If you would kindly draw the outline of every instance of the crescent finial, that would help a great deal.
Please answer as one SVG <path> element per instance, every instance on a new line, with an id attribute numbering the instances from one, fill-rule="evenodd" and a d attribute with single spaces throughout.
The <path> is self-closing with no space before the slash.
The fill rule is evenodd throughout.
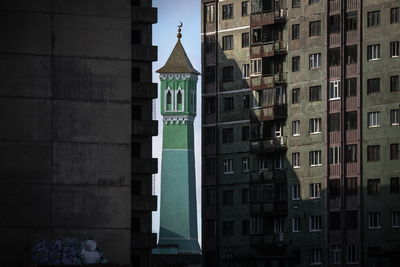
<path id="1" fill-rule="evenodd" d="M 179 40 L 182 36 L 181 32 L 181 28 L 183 25 L 183 24 L 181 21 L 180 24 L 178 26 L 178 33 L 177 36 Z"/>

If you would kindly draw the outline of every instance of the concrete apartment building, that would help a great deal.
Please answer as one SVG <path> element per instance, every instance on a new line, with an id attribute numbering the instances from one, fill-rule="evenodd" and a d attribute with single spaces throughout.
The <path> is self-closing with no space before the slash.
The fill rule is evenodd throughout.
<path id="1" fill-rule="evenodd" d="M 399 52 L 400 30 L 400 5 L 398 1 L 322 0 L 292 0 L 212 1 L 202 0 L 203 80 L 202 97 L 203 103 L 202 126 L 203 140 L 202 163 L 203 220 L 203 244 L 204 266 L 396 266 L 400 252 L 399 193 L 399 178 L 400 174 L 399 149 L 400 138 L 399 117 L 400 94 L 399 89 L 400 62 Z"/>
<path id="2" fill-rule="evenodd" d="M 152 26 L 157 20 L 157 10 L 151 6 L 152 2 L 145 0 L 120 0 L 116 1 L 96 0 L 48 0 L 30 1 L 19 0 L 0 2 L 2 40 L 0 46 L 0 120 L 2 125 L 0 131 L 0 240 L 0 266 L 19 266 L 32 263 L 32 248 L 41 240 L 72 237 L 95 240 L 109 263 L 151 266 L 151 250 L 156 244 L 156 235 L 151 232 L 151 212 L 156 210 L 156 197 L 152 195 L 152 174 L 157 173 L 157 159 L 152 158 L 152 136 L 157 135 L 157 122 L 152 119 L 152 99 L 157 98 L 157 85 L 152 83 L 152 62 L 157 60 L 157 48 L 152 45 Z"/>

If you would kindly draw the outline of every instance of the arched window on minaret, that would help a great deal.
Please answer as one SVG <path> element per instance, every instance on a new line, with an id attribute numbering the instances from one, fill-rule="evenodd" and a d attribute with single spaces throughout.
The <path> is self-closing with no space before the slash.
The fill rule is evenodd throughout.
<path id="1" fill-rule="evenodd" d="M 176 94 L 177 104 L 176 110 L 181 111 L 183 111 L 183 91 L 180 89 L 179 88 Z"/>
<path id="2" fill-rule="evenodd" d="M 166 111 L 171 111 L 172 109 L 172 95 L 171 90 L 168 89 L 166 93 Z"/>

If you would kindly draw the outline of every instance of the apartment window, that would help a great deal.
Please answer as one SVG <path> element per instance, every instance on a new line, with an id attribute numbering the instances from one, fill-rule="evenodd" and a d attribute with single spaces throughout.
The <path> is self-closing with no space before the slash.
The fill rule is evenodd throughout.
<path id="1" fill-rule="evenodd" d="M 310 126 L 309 130 L 310 134 L 321 133 L 321 118 L 313 118 L 315 119 L 310 119 L 310 123 L 309 128 Z"/>
<path id="2" fill-rule="evenodd" d="M 346 58 L 346 64 L 356 64 L 357 62 L 357 45 L 352 45 L 350 46 L 346 46 L 346 52 L 345 50 Z"/>
<path id="3" fill-rule="evenodd" d="M 311 86 L 309 89 L 309 101 L 320 101 L 321 99 L 321 86 Z"/>
<path id="4" fill-rule="evenodd" d="M 223 137 L 222 138 L 223 143 L 232 143 L 234 138 L 233 137 L 233 128 L 225 128 L 227 129 L 223 129 L 222 132 Z"/>
<path id="5" fill-rule="evenodd" d="M 395 110 L 390 110 L 390 122 L 392 126 L 397 126 L 399 125 L 399 121 L 400 109 L 393 109 Z"/>
<path id="6" fill-rule="evenodd" d="M 292 231 L 293 233 L 298 232 L 300 232 L 300 217 L 293 217 L 292 220 Z"/>
<path id="7" fill-rule="evenodd" d="M 232 221 L 224 221 L 222 224 L 222 235 L 225 237 L 232 237 L 234 234 L 234 222 Z"/>
<path id="8" fill-rule="evenodd" d="M 205 43 L 206 41 L 205 48 L 206 52 L 208 53 L 215 52 L 215 35 L 208 35 L 210 36 L 206 36 Z"/>
<path id="9" fill-rule="evenodd" d="M 321 21 L 313 21 L 309 23 L 309 35 L 310 37 L 315 36 L 320 36 L 321 34 Z"/>
<path id="10" fill-rule="evenodd" d="M 229 67 L 224 67 L 223 70 L 223 82 L 230 82 L 234 80 L 234 67 L 232 66 L 227 66 Z"/>
<path id="11" fill-rule="evenodd" d="M 206 97 L 205 100 L 205 110 L 206 114 L 211 114 L 215 113 L 215 97 Z"/>
<path id="12" fill-rule="evenodd" d="M 346 224 L 346 228 L 349 229 L 358 229 L 358 212 L 356 211 L 346 211 L 345 218 Z"/>
<path id="13" fill-rule="evenodd" d="M 242 158 L 242 172 L 246 172 L 250 171 L 249 166 L 249 158 Z"/>
<path id="14" fill-rule="evenodd" d="M 400 191 L 400 178 L 398 177 L 392 177 L 391 179 L 390 188 L 390 192 L 393 193 L 399 193 Z"/>
<path id="15" fill-rule="evenodd" d="M 250 220 L 242 220 L 242 235 L 248 235 L 250 232 Z M 208 266 L 207 264 L 206 266 Z"/>
<path id="16" fill-rule="evenodd" d="M 373 79 L 368 79 L 367 82 L 367 93 L 369 94 L 376 93 L 380 92 L 380 80 L 379 78 L 375 78 Z"/>
<path id="17" fill-rule="evenodd" d="M 330 263 L 333 264 L 340 264 L 341 262 L 341 253 L 342 255 L 341 245 L 331 245 L 330 248 Z"/>
<path id="18" fill-rule="evenodd" d="M 368 213 L 368 223 L 369 229 L 379 229 L 381 228 L 380 221 L 380 212 L 372 212 Z"/>
<path id="19" fill-rule="evenodd" d="M 223 199 L 222 198 L 223 205 L 232 205 L 233 203 L 233 190 L 224 190 L 222 193 L 222 197 Z"/>
<path id="20" fill-rule="evenodd" d="M 300 7 L 301 5 L 301 0 L 292 0 L 292 8 Z"/>
<path id="21" fill-rule="evenodd" d="M 249 15 L 248 11 L 249 1 L 244 1 L 246 2 L 242 2 L 242 16 L 245 16 Z"/>
<path id="22" fill-rule="evenodd" d="M 259 234 L 263 232 L 263 217 L 262 217 L 256 216 L 258 217 L 252 217 L 251 220 L 251 228 L 250 230 L 252 234 Z"/>
<path id="23" fill-rule="evenodd" d="M 310 216 L 310 225 L 309 223 L 310 228 L 310 232 L 319 231 L 321 231 L 322 227 L 322 219 L 321 221 L 322 217 L 320 216 Z"/>
<path id="24" fill-rule="evenodd" d="M 247 141 L 249 140 L 250 130 L 249 126 L 243 126 L 242 129 L 242 141 Z"/>
<path id="25" fill-rule="evenodd" d="M 329 198 L 333 199 L 339 197 L 340 197 L 340 179 L 330 179 L 328 183 L 328 186 Z"/>
<path id="26" fill-rule="evenodd" d="M 215 4 L 210 4 L 212 5 L 206 5 L 206 22 L 214 22 L 215 20 Z"/>
<path id="27" fill-rule="evenodd" d="M 328 159 L 329 164 L 340 164 L 341 161 L 340 156 L 340 147 L 338 146 L 336 147 L 331 147 L 329 148 Z"/>
<path id="28" fill-rule="evenodd" d="M 400 211 L 396 211 L 392 212 L 392 227 L 395 228 L 400 228 Z"/>
<path id="29" fill-rule="evenodd" d="M 205 75 L 204 80 L 205 78 L 205 83 L 208 84 L 215 82 L 215 66 L 207 66 L 205 69 Z"/>
<path id="30" fill-rule="evenodd" d="M 398 75 L 394 76 L 391 76 L 390 79 L 390 91 L 392 92 L 396 92 L 400 91 L 400 85 L 399 78 L 400 76 Z"/>
<path id="31" fill-rule="evenodd" d="M 264 156 L 260 156 L 262 157 L 258 158 L 258 169 L 260 170 L 264 170 L 268 169 L 268 158 Z"/>
<path id="32" fill-rule="evenodd" d="M 393 41 L 395 42 L 390 42 L 390 57 L 399 57 L 399 41 Z"/>
<path id="33" fill-rule="evenodd" d="M 295 40 L 300 39 L 300 24 L 293 24 L 292 27 L 292 40 Z"/>
<path id="34" fill-rule="evenodd" d="M 224 111 L 229 111 L 234 109 L 234 97 L 225 97 L 223 100 Z"/>
<path id="35" fill-rule="evenodd" d="M 249 78 L 250 75 L 249 70 L 250 65 L 248 64 L 243 64 L 242 67 L 242 78 L 245 79 Z"/>
<path id="36" fill-rule="evenodd" d="M 300 153 L 298 152 L 294 152 L 296 153 L 292 153 L 292 167 L 295 168 L 299 168 L 300 166 Z"/>
<path id="37" fill-rule="evenodd" d="M 222 19 L 232 19 L 233 17 L 233 4 L 229 4 L 227 5 L 223 5 L 223 14 Z"/>
<path id="38" fill-rule="evenodd" d="M 296 72 L 300 71 L 300 56 L 296 56 L 292 57 L 292 72 Z"/>
<path id="39" fill-rule="evenodd" d="M 358 248 L 356 244 L 349 244 L 351 245 L 347 245 L 347 263 L 352 264 L 358 263 Z"/>
<path id="40" fill-rule="evenodd" d="M 246 189 L 242 189 L 242 203 L 245 204 L 250 202 L 250 191 L 247 187 Z"/>
<path id="41" fill-rule="evenodd" d="M 357 129 L 357 112 L 355 111 L 351 112 L 346 112 L 345 121 L 346 130 L 352 130 Z"/>
<path id="42" fill-rule="evenodd" d="M 380 159 L 380 146 L 378 145 L 374 145 L 372 146 L 367 146 L 367 161 L 379 161 Z"/>
<path id="43" fill-rule="evenodd" d="M 340 99 L 340 80 L 336 81 L 331 81 L 329 85 L 329 100 L 333 100 Z"/>
<path id="44" fill-rule="evenodd" d="M 375 195 L 379 194 L 380 190 L 380 179 L 368 179 L 367 184 L 367 189 L 368 195 Z"/>
<path id="45" fill-rule="evenodd" d="M 367 13 L 367 26 L 369 27 L 376 26 L 380 24 L 380 11 L 372 11 Z"/>
<path id="46" fill-rule="evenodd" d="M 292 90 L 292 104 L 300 103 L 300 88 L 295 88 L 293 89 Z"/>
<path id="47" fill-rule="evenodd" d="M 400 21 L 400 8 L 398 7 L 394 8 L 391 8 L 391 12 L 390 21 L 391 24 L 395 23 L 399 23 Z"/>
<path id="48" fill-rule="evenodd" d="M 309 0 L 309 3 L 310 5 L 315 4 L 320 2 L 320 0 Z"/>
<path id="49" fill-rule="evenodd" d="M 228 160 L 223 160 L 223 173 L 226 174 L 233 174 L 233 159 L 226 159 Z"/>
<path id="50" fill-rule="evenodd" d="M 256 44 L 261 43 L 262 39 L 262 32 L 261 28 L 257 28 L 259 29 L 253 29 L 252 32 L 252 44 Z"/>
<path id="51" fill-rule="evenodd" d="M 310 166 L 320 166 L 322 164 L 321 157 L 321 151 L 310 151 L 309 154 L 309 158 Z"/>
<path id="52" fill-rule="evenodd" d="M 328 49 L 328 63 L 330 67 L 333 66 L 339 66 L 341 62 L 341 57 L 340 48 L 331 48 L 333 49 Z"/>
<path id="53" fill-rule="evenodd" d="M 247 31 L 246 33 L 242 33 L 242 48 L 249 47 L 250 43 L 249 37 L 249 33 Z"/>
<path id="54" fill-rule="evenodd" d="M 368 112 L 368 127 L 379 127 L 380 125 L 380 112 Z"/>
<path id="55" fill-rule="evenodd" d="M 249 109 L 250 107 L 250 95 L 243 95 L 242 98 L 243 108 L 245 109 Z"/>
<path id="56" fill-rule="evenodd" d="M 375 44 L 373 45 L 368 45 L 367 48 L 367 58 L 370 62 L 372 60 L 376 60 L 380 59 L 380 44 Z"/>
<path id="57" fill-rule="evenodd" d="M 340 129 L 340 113 L 332 113 L 328 115 L 328 131 L 330 132 L 339 131 Z"/>
<path id="58" fill-rule="evenodd" d="M 309 57 L 309 68 L 312 69 L 313 69 L 321 67 L 321 53 L 317 53 L 313 54 L 310 54 Z"/>
<path id="59" fill-rule="evenodd" d="M 341 227 L 341 217 L 340 212 L 330 212 L 329 215 L 329 229 L 332 230 L 339 230 Z"/>
<path id="60" fill-rule="evenodd" d="M 357 145 L 346 145 L 346 162 L 357 162 Z"/>
<path id="61" fill-rule="evenodd" d="M 222 40 L 223 44 L 223 50 L 232 50 L 233 48 L 233 35 L 228 35 L 230 36 L 223 36 Z"/>
<path id="62" fill-rule="evenodd" d="M 292 185 L 292 200 L 300 200 L 300 185 L 298 184 L 294 185 Z"/>
<path id="63" fill-rule="evenodd" d="M 341 19 L 340 15 L 335 15 L 333 16 L 329 16 L 329 33 L 336 33 L 340 32 L 340 28 L 341 24 L 340 19 Z"/>
<path id="64" fill-rule="evenodd" d="M 395 144 L 390 144 L 390 160 L 398 160 L 399 158 L 399 144 L 397 143 Z"/>
<path id="65" fill-rule="evenodd" d="M 314 184 L 310 184 L 310 198 L 312 199 L 321 198 L 321 183 L 312 183 Z"/>
<path id="66" fill-rule="evenodd" d="M 346 79 L 346 85 L 345 90 L 346 88 L 346 93 L 345 93 L 347 97 L 357 96 L 357 78 L 348 78 L 350 79 Z"/>
<path id="67" fill-rule="evenodd" d="M 294 121 L 292 121 L 292 135 L 295 136 L 299 136 L 300 134 L 300 121 L 298 120 Z"/>
<path id="68" fill-rule="evenodd" d="M 284 228 L 284 218 L 282 217 L 277 217 L 273 218 L 273 228 L 274 226 L 273 231 L 275 233 L 282 233 Z"/>
<path id="69" fill-rule="evenodd" d="M 216 203 L 216 190 L 214 189 L 207 189 L 206 188 L 205 195 L 206 206 L 214 206 Z"/>
<path id="70" fill-rule="evenodd" d="M 356 30 L 357 28 L 357 12 L 355 11 L 353 12 L 351 12 L 347 13 L 346 20 L 346 30 L 349 31 Z"/>
<path id="71" fill-rule="evenodd" d="M 276 154 L 275 159 L 275 169 L 282 169 L 283 167 L 283 155 L 281 154 Z"/>
<path id="72" fill-rule="evenodd" d="M 346 184 L 345 182 L 346 187 L 345 188 L 347 197 L 348 196 L 353 196 L 357 195 L 357 178 L 354 178 L 350 177 L 352 178 L 348 178 L 345 180 Z"/>
<path id="73" fill-rule="evenodd" d="M 251 62 L 251 74 L 254 75 L 258 75 L 262 73 L 262 59 L 260 58 L 256 59 L 252 59 Z"/>
<path id="74" fill-rule="evenodd" d="M 310 249 L 310 265 L 321 265 L 322 263 L 321 257 L 322 253 L 321 249 Z"/>

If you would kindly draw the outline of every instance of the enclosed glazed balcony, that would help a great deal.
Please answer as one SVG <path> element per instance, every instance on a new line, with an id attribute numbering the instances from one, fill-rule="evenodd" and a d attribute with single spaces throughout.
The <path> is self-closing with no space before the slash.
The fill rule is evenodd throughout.
<path id="1" fill-rule="evenodd" d="M 277 55 L 282 55 L 287 53 L 287 42 L 285 41 L 274 41 L 276 42 L 265 43 L 267 44 L 253 45 L 251 48 L 251 58 L 256 58 L 271 57 Z"/>
<path id="2" fill-rule="evenodd" d="M 252 153 L 264 153 L 273 152 L 279 150 L 287 149 L 287 136 L 283 136 L 281 137 L 275 137 L 270 139 L 264 140 L 257 140 L 251 141 L 250 148 Z"/>
<path id="3" fill-rule="evenodd" d="M 250 117 L 251 121 L 267 121 L 279 119 L 283 119 L 287 117 L 287 108 L 286 104 L 282 104 L 280 105 L 275 105 L 267 107 L 255 108 L 250 111 Z"/>
<path id="4" fill-rule="evenodd" d="M 256 184 L 277 183 L 286 183 L 286 174 L 284 170 L 276 169 L 274 170 L 262 170 L 251 174 L 250 179 L 250 183 L 252 184 Z"/>

